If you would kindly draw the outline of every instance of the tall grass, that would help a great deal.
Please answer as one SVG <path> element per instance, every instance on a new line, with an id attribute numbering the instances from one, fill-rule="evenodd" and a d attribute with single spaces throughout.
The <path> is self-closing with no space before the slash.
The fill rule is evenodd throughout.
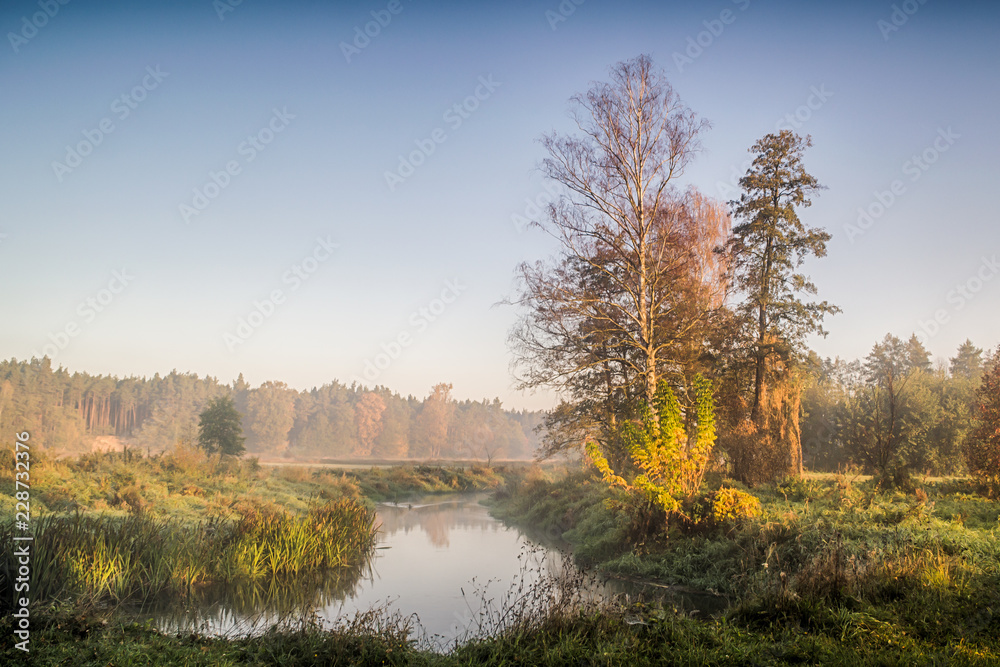
<path id="1" fill-rule="evenodd" d="M 210 584 L 234 584 L 325 572 L 362 563 L 373 552 L 376 536 L 374 513 L 355 501 L 341 500 L 314 508 L 304 516 L 271 510 L 249 509 L 237 520 L 216 517 L 196 525 L 160 520 L 142 514 L 119 517 L 76 513 L 72 515 L 44 515 L 35 521 L 31 581 L 32 599 L 38 601 L 68 599 L 92 603 L 147 602 L 164 595 L 184 595 Z M 11 605 L 18 563 L 11 550 L 5 550 L 0 559 L 0 605 Z M 12 523 L 0 528 L 0 540 L 12 545 Z"/>
<path id="2" fill-rule="evenodd" d="M 259 579 L 329 569 L 349 564 L 360 554 L 368 554 L 375 545 L 374 514 L 361 505 L 351 500 L 341 500 L 313 509 L 305 517 L 291 516 L 282 512 L 266 511 L 247 512 L 235 525 L 231 533 L 226 539 L 219 565 L 226 573 L 228 581 L 243 580 L 255 581 Z"/>
<path id="3" fill-rule="evenodd" d="M 959 642 L 993 644 L 1000 635 L 1000 503 L 970 494 L 967 486 L 955 482 L 929 483 L 909 494 L 882 491 L 871 481 L 856 484 L 844 479 L 798 480 L 753 488 L 752 492 L 763 505 L 763 517 L 695 534 L 665 522 L 657 533 L 630 538 L 629 517 L 601 488 L 580 476 L 556 481 L 534 480 L 508 492 L 494 510 L 506 520 L 542 527 L 542 536 L 570 541 L 576 555 L 615 575 L 722 593 L 732 603 L 726 618 L 735 625 L 770 632 L 779 627 L 848 637 L 855 633 L 874 633 L 887 642 L 914 637 L 940 647 Z M 871 619 L 880 619 L 877 633 Z"/>

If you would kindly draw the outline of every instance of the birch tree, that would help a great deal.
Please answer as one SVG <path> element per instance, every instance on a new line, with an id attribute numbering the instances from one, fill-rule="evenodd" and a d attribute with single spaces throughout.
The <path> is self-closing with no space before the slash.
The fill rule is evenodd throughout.
<path id="1" fill-rule="evenodd" d="M 554 413 L 580 425 L 594 421 L 613 432 L 617 416 L 640 403 L 654 416 L 656 390 L 662 378 L 681 385 L 692 376 L 690 361 L 698 357 L 712 312 L 724 302 L 724 266 L 713 250 L 728 234 L 728 216 L 722 206 L 692 189 L 680 190 L 676 182 L 700 149 L 699 136 L 709 125 L 683 104 L 671 85 L 646 55 L 613 66 L 609 82 L 594 83 L 587 93 L 571 98 L 571 117 L 579 131 L 573 135 L 547 134 L 540 140 L 548 155 L 541 164 L 542 173 L 559 186 L 562 194 L 537 225 L 559 242 L 559 255 L 551 261 L 520 265 L 517 272 L 523 317 L 509 336 L 515 356 L 515 372 L 522 388 L 553 386 L 569 401 Z"/>

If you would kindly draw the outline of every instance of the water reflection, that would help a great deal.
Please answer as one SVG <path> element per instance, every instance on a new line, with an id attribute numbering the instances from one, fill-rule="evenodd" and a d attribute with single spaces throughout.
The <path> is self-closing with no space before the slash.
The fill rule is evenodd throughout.
<path id="1" fill-rule="evenodd" d="M 329 625 L 377 607 L 415 618 L 417 637 L 426 647 L 443 648 L 479 632 L 495 629 L 498 612 L 513 605 L 518 608 L 533 604 L 531 596 L 569 594 L 550 582 L 560 580 L 573 583 L 572 594 L 583 600 L 602 598 L 619 593 L 638 594 L 643 588 L 620 582 L 607 582 L 580 576 L 568 555 L 536 545 L 516 529 L 510 528 L 491 517 L 479 502 L 486 494 L 420 497 L 406 504 L 382 504 L 376 508 L 381 527 L 377 547 L 370 561 L 363 566 L 339 571 L 314 580 L 299 578 L 254 586 L 206 589 L 188 601 L 148 613 L 163 630 L 235 635 L 260 631 L 275 623 L 292 624 L 306 615 L 314 615 Z M 541 588 L 532 586 L 542 578 Z"/>
<path id="2" fill-rule="evenodd" d="M 494 520 L 479 502 L 486 494 L 417 497 L 408 503 L 378 505 L 379 536 L 376 550 L 367 564 L 351 569 L 344 569 L 313 579 L 300 577 L 242 586 L 211 587 L 197 592 L 187 599 L 148 608 L 137 616 L 151 618 L 165 631 L 228 635 L 260 631 L 275 623 L 292 622 L 312 613 L 328 623 L 382 606 L 419 619 L 418 631 L 432 643 L 446 643 L 465 634 L 482 599 L 468 596 L 486 594 L 499 596 L 526 571 L 531 578 L 543 569 L 542 563 L 529 563 L 521 552 L 531 544 L 521 533 Z"/>
<path id="3" fill-rule="evenodd" d="M 352 567 L 346 567 L 318 576 L 304 576 L 277 578 L 264 581 L 214 585 L 195 589 L 182 600 L 170 599 L 156 601 L 132 612 L 136 617 L 153 619 L 160 629 L 169 632 L 198 632 L 214 635 L 232 635 L 254 633 L 276 623 L 295 622 L 313 610 L 328 606 L 350 594 L 363 579 L 370 578 L 371 561 Z"/>
<path id="4" fill-rule="evenodd" d="M 396 610 L 419 617 L 420 628 L 430 643 L 447 643 L 462 636 L 478 614 L 482 593 L 499 596 L 524 575 L 532 580 L 542 568 L 541 563 L 527 563 L 521 552 L 531 544 L 521 533 L 496 521 L 479 502 L 485 494 L 438 497 L 416 498 L 412 503 L 379 505 L 378 512 L 382 524 L 378 549 L 372 563 L 370 579 L 363 579 L 348 596 L 322 610 L 320 615 L 332 619 L 388 603 Z"/>
<path id="5" fill-rule="evenodd" d="M 448 498 L 436 497 L 426 497 L 410 503 L 387 503 L 378 505 L 378 513 L 383 539 L 401 532 L 407 535 L 413 531 L 423 531 L 433 547 L 447 550 L 450 546 L 450 534 L 452 530 L 473 531 L 491 531 L 506 530 L 503 526 L 489 515 L 478 501 L 484 497 L 481 493 Z"/>

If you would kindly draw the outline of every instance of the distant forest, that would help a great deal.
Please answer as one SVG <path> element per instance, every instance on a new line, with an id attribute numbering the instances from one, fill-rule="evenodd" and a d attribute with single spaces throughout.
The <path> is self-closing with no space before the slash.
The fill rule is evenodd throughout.
<path id="1" fill-rule="evenodd" d="M 230 386 L 214 378 L 176 372 L 147 378 L 99 376 L 53 368 L 48 357 L 29 361 L 0 361 L 0 427 L 5 433 L 30 431 L 33 443 L 55 451 L 76 452 L 89 451 L 100 436 L 114 436 L 125 446 L 153 452 L 164 451 L 179 443 L 196 444 L 199 414 L 215 396 L 230 395 L 242 415 L 247 451 L 252 455 L 298 458 L 397 459 L 466 459 L 531 458 L 539 442 L 534 428 L 542 422 L 545 412 L 504 410 L 499 400 L 456 401 L 450 396 L 451 384 L 436 384 L 425 399 L 403 397 L 384 387 L 369 388 L 335 382 L 307 391 L 297 391 L 280 382 L 266 382 L 254 389 L 241 376 Z"/>

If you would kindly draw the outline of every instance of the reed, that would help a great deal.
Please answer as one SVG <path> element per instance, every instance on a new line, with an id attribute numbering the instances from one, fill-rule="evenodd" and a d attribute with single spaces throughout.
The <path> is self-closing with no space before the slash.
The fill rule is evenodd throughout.
<path id="1" fill-rule="evenodd" d="M 206 585 L 266 581 L 270 579 L 320 573 L 361 563 L 370 555 L 374 547 L 377 529 L 373 512 L 353 500 L 339 500 L 310 510 L 305 516 L 250 508 L 240 519 L 216 518 L 194 525 L 136 514 L 122 518 L 104 515 L 44 515 L 34 522 L 34 551 L 32 559 L 31 589 L 33 601 L 72 599 L 87 603 L 147 602 L 165 595 L 186 595 Z M 18 563 L 10 549 L 0 555 L 0 605 L 10 605 Z M 12 524 L 0 528 L 0 539 L 12 544 Z"/>

